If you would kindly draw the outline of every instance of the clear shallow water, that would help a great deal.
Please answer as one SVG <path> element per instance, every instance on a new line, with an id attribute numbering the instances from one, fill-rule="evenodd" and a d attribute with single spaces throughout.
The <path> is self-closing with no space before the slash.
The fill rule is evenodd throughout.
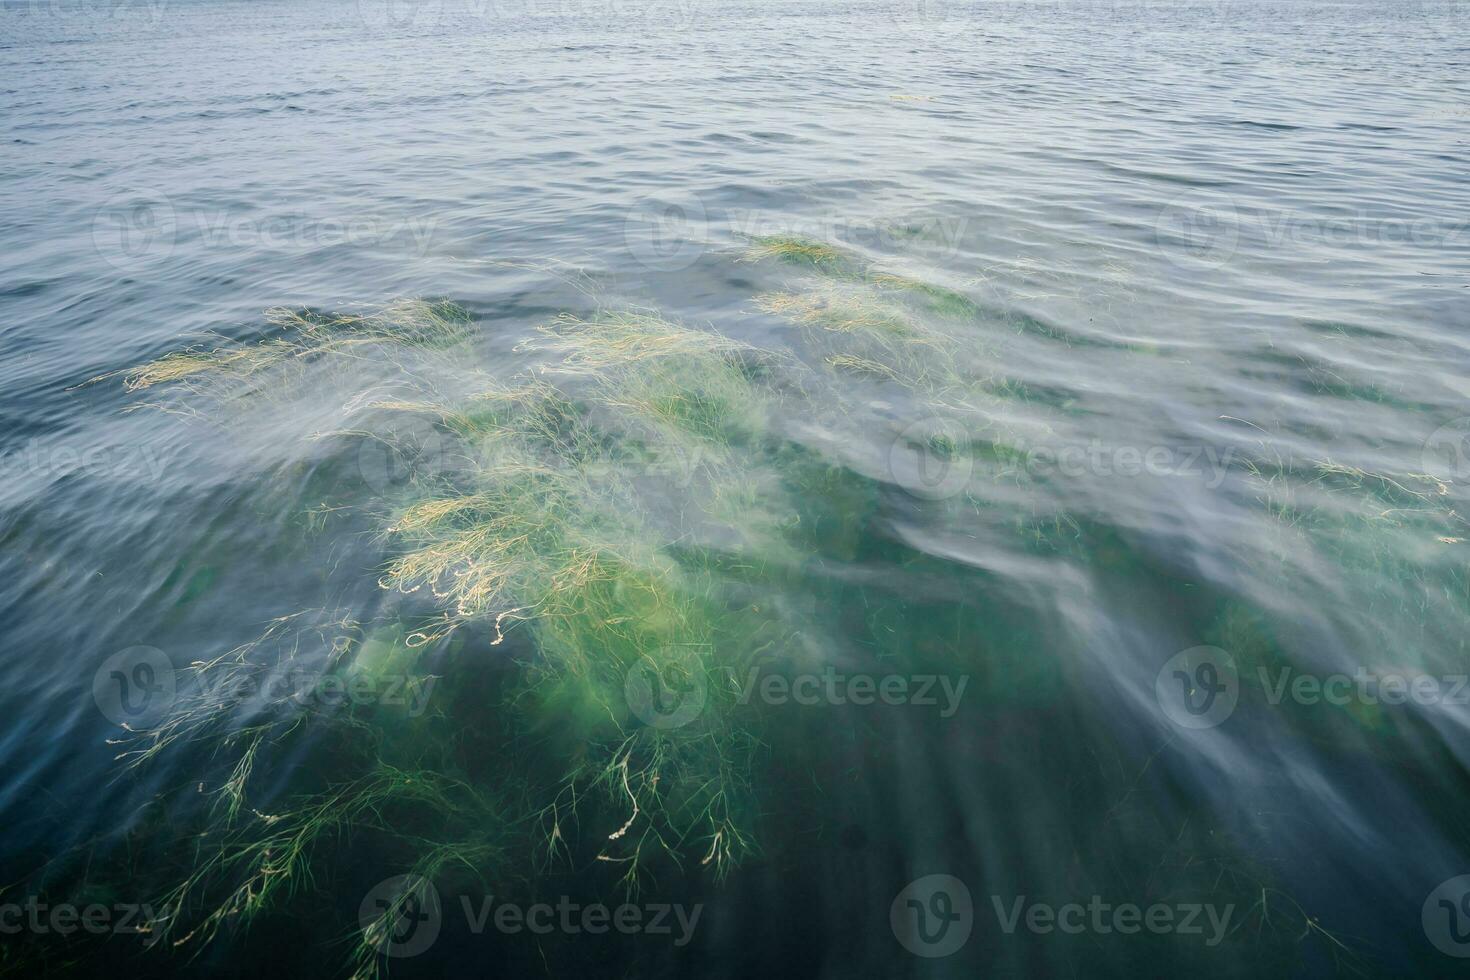
<path id="1" fill-rule="evenodd" d="M 198 404 L 83 383 L 216 335 L 248 343 L 273 335 L 263 309 L 366 310 L 405 296 L 449 297 L 473 317 L 473 352 L 418 366 L 450 388 L 472 367 L 497 377 L 556 357 L 514 348 L 554 315 L 634 307 L 795 358 L 811 372 L 771 410 L 771 428 L 829 475 L 806 483 L 783 468 L 789 551 L 724 547 L 783 569 L 774 669 L 969 679 L 953 714 L 917 705 L 764 704 L 753 783 L 759 851 L 717 885 L 693 858 L 644 885 L 644 900 L 706 904 L 692 942 L 454 934 L 394 970 L 584 969 L 610 974 L 1015 975 L 1449 973 L 1433 889 L 1470 869 L 1464 822 L 1467 707 L 1451 692 L 1465 667 L 1466 339 L 1470 319 L 1465 12 L 1462 4 L 679 4 L 470 6 L 447 1 L 411 7 L 330 2 L 6 5 L 0 27 L 5 148 L 0 261 L 1 617 L 10 671 L 3 698 L 4 879 L 65 896 L 89 878 L 132 902 L 128 875 L 165 877 L 187 850 L 192 787 L 209 772 L 202 747 L 123 773 L 92 688 L 108 657 L 147 644 L 181 667 L 251 641 L 272 618 L 317 608 L 379 624 L 405 614 L 376 580 L 392 549 L 372 534 L 425 457 L 312 434 L 349 427 L 342 407 L 363 390 L 404 390 L 399 364 L 317 376 L 221 425 Z M 827 364 L 834 336 L 771 311 L 770 294 L 832 299 L 851 282 L 747 251 L 752 235 L 827 240 L 868 272 L 926 283 L 969 304 L 908 305 L 947 341 L 923 362 L 953 365 L 974 387 L 959 393 Z M 240 942 L 225 936 L 188 967 L 154 949 L 147 970 L 245 970 L 276 957 L 302 972 L 337 965 L 361 896 L 402 862 L 369 846 Z M 1234 905 L 1229 938 L 1002 929 L 994 901 L 1088 902 Z M 964 881 L 975 909 L 969 941 L 942 959 L 911 955 L 890 928 L 890 905 L 908 883 L 934 873 Z M 535 646 L 480 630 L 426 656 L 460 686 L 451 716 L 467 729 L 494 729 L 501 707 L 465 677 L 514 675 Z M 1176 654 L 1206 644 L 1228 652 L 1239 678 L 1234 712 L 1202 729 L 1174 698 Z M 1272 693 L 1284 667 L 1297 673 L 1436 678 L 1443 694 L 1384 705 L 1353 689 L 1341 705 Z M 86 972 L 137 942 L 25 935 L 27 953 Z M 484 893 L 614 895 L 590 859 L 521 888 L 497 879 Z M 278 750 L 258 792 L 273 801 L 320 761 L 295 746 Z M 667 528 L 683 495 L 649 487 L 649 507 Z"/>

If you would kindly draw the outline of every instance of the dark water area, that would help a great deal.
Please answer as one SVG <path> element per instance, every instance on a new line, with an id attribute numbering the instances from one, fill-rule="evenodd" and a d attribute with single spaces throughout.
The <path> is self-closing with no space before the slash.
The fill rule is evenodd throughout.
<path id="1" fill-rule="evenodd" d="M 1453 976 L 1470 958 L 1470 172 L 1470 8 L 1464 3 L 767 2 L 694 0 L 7 0 L 0 12 L 0 573 L 0 975 L 824 977 Z"/>

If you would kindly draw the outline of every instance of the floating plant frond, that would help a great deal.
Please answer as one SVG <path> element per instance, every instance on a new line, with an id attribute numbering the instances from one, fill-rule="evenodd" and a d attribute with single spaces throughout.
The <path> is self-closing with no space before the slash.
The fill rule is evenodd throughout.
<path id="1" fill-rule="evenodd" d="M 873 359 L 847 354 L 834 354 L 827 357 L 826 362 L 837 369 L 874 378 L 882 378 L 901 382 L 905 380 L 896 370 Z"/>
<path id="2" fill-rule="evenodd" d="M 840 278 L 859 278 L 863 273 L 866 265 L 857 257 L 846 250 L 819 240 L 801 236 L 769 235 L 754 238 L 746 254 L 747 261 L 772 259 L 813 269 L 824 274 Z"/>
<path id="3" fill-rule="evenodd" d="M 267 321 L 301 339 L 303 350 L 321 353 L 333 350 L 344 350 L 358 344 L 389 344 L 433 350 L 454 346 L 470 337 L 472 323 L 466 310 L 450 301 L 400 300 L 372 313 L 360 315 L 326 315 L 307 310 L 276 308 L 266 311 Z"/>
<path id="4" fill-rule="evenodd" d="M 950 318 L 973 318 L 982 312 L 981 307 L 962 292 L 910 277 L 886 273 L 872 273 L 867 281 L 882 290 L 897 291 L 916 297 L 926 309 Z"/>
<path id="5" fill-rule="evenodd" d="M 276 328 L 279 334 L 253 343 L 231 343 L 212 348 L 197 347 L 171 354 L 122 373 L 126 389 L 132 391 L 181 382 L 187 388 L 197 383 L 239 381 L 302 359 L 365 354 L 368 348 L 397 347 L 410 350 L 437 351 L 456 346 L 471 337 L 471 322 L 465 310 L 451 303 L 407 300 L 366 315 L 324 315 L 307 310 L 273 309 L 266 312 L 266 320 Z"/>
<path id="6" fill-rule="evenodd" d="M 558 355 L 559 361 L 546 369 L 559 373 L 587 373 L 630 366 L 653 359 L 695 356 L 722 351 L 751 350 L 750 346 L 709 331 L 703 331 L 672 322 L 652 312 L 638 311 L 609 311 L 585 320 L 569 314 L 562 314 L 552 323 L 539 329 L 540 338 L 522 343 L 522 349 L 546 351 Z"/>
<path id="7" fill-rule="evenodd" d="M 209 350 L 198 349 L 174 353 L 124 373 L 125 386 L 131 391 L 149 388 L 157 385 L 185 381 L 204 375 L 244 377 L 275 365 L 296 354 L 299 348 L 287 341 L 271 340 L 254 345 L 231 348 L 222 347 Z"/>
<path id="8" fill-rule="evenodd" d="M 925 342 L 927 332 L 906 311 L 884 303 L 877 296 L 845 293 L 834 290 L 815 290 L 807 293 L 767 293 L 756 298 L 756 305 L 763 312 L 788 318 L 800 323 L 840 333 L 859 333 L 920 343 Z"/>
<path id="9" fill-rule="evenodd" d="M 192 872 L 167 893 L 158 907 L 167 910 L 164 920 L 151 925 L 174 946 L 210 940 L 225 924 L 244 923 L 311 881 L 313 862 L 323 850 L 341 842 L 349 833 L 373 832 L 412 839 L 399 829 L 409 815 L 432 817 L 465 834 L 468 839 L 459 845 L 483 870 L 504 853 L 504 820 L 499 805 L 464 781 L 427 770 L 408 771 L 377 761 L 365 774 L 313 796 L 294 801 L 290 809 L 272 814 L 254 813 L 242 821 L 228 823 L 196 845 Z M 432 864 L 441 862 L 455 850 L 442 844 L 425 855 Z M 371 943 L 371 927 L 362 941 Z"/>
<path id="10" fill-rule="evenodd" d="M 832 280 L 862 283 L 879 290 L 914 299 L 925 310 L 953 319 L 974 319 L 983 309 L 968 296 L 957 290 L 913 277 L 881 271 L 846 249 L 819 240 L 798 236 L 775 235 L 755 238 L 746 253 L 746 261 L 770 259 L 809 269 Z"/>

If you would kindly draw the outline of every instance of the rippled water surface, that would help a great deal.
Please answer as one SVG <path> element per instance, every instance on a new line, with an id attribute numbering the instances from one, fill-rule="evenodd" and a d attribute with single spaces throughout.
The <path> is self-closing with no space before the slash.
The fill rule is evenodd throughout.
<path id="1" fill-rule="evenodd" d="M 1470 956 L 1470 586 L 1470 173 L 1470 9 L 1463 3 L 1111 3 L 426 0 L 8 0 L 0 11 L 0 627 L 7 670 L 0 692 L 0 903 L 102 904 L 107 925 L 66 933 L 44 914 L 5 936 L 0 973 L 329 976 L 387 968 L 406 976 L 1442 976 Z M 659 929 L 507 928 L 469 914 L 493 903 L 697 909 L 698 919 Z M 142 937 L 115 909 L 147 902 Z"/>

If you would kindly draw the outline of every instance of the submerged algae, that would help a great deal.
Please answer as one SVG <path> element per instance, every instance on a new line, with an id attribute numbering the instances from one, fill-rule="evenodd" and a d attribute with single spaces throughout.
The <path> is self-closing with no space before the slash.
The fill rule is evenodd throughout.
<path id="1" fill-rule="evenodd" d="M 279 709 L 239 716 L 228 703 L 193 699 L 155 731 L 139 733 L 141 758 L 186 741 L 212 741 L 220 759 L 213 805 L 158 931 L 184 944 L 283 903 L 337 860 L 353 830 L 390 842 L 374 860 L 427 881 L 459 873 L 503 883 L 527 879 L 554 865 L 610 869 L 631 894 L 655 873 L 704 867 L 717 879 L 757 848 L 757 793 L 774 739 L 787 766 L 809 758 L 798 739 L 761 727 L 761 707 L 740 705 L 743 677 L 770 655 L 793 658 L 827 616 L 851 618 L 886 661 L 917 653 L 945 669 L 970 669 L 952 638 L 986 633 L 986 617 L 967 600 L 904 610 L 863 585 L 820 580 L 824 558 L 858 562 L 886 545 L 875 532 L 886 486 L 779 433 L 770 420 L 781 399 L 817 392 L 841 414 L 857 400 L 823 365 L 904 386 L 919 412 L 962 420 L 969 443 L 931 432 L 926 451 L 1014 470 L 1007 439 L 976 441 L 992 384 L 966 364 L 951 316 L 967 315 L 958 298 L 868 269 L 833 248 L 790 243 L 769 253 L 826 273 L 829 283 L 760 297 L 758 305 L 803 327 L 819 357 L 809 374 L 798 356 L 765 350 L 640 309 L 557 317 L 518 345 L 533 366 L 509 375 L 479 369 L 468 329 L 442 306 L 405 304 L 368 322 L 295 314 L 259 346 L 223 346 L 187 363 L 154 362 L 127 376 L 131 389 L 175 384 L 188 395 L 288 397 L 302 365 L 358 361 L 366 350 L 412 366 L 388 398 L 369 390 L 353 398 L 357 438 L 393 441 L 395 420 L 417 419 L 432 427 L 457 465 L 415 476 L 385 497 L 345 502 L 384 512 L 377 539 L 386 553 L 376 576 L 393 603 L 370 641 L 336 630 L 334 663 L 426 673 L 432 657 L 460 664 L 429 712 L 394 722 L 375 712 Z M 995 675 L 971 690 L 1045 703 L 1065 680 L 1056 663 L 1032 656 L 1016 638 L 986 651 Z M 340 748 L 316 786 L 270 795 L 261 768 L 311 729 Z M 468 677 L 491 646 L 507 651 L 515 666 L 491 687 L 496 710 L 488 719 Z M 1083 529 L 1061 512 L 1015 523 L 1041 547 L 1066 547 Z M 377 948 L 398 907 L 392 904 L 356 938 L 351 959 L 362 977 L 381 969 Z M 248 650 L 197 667 L 224 677 L 255 664 Z M 790 600 L 802 579 L 834 612 Z M 981 504 L 961 494 L 932 506 L 978 514 Z M 934 557 L 904 550 L 902 560 L 922 572 Z M 467 388 L 441 383 L 451 361 Z"/>
<path id="2" fill-rule="evenodd" d="M 487 875 L 517 873 L 506 853 L 535 853 L 544 861 L 590 856 L 618 868 L 630 890 L 661 858 L 678 865 L 686 854 L 721 876 L 752 849 L 753 777 L 760 744 L 753 711 L 735 711 L 740 678 L 756 658 L 795 641 L 810 614 L 783 602 L 784 587 L 818 538 L 848 551 L 861 545 L 857 527 L 814 505 L 833 479 L 832 467 L 771 429 L 772 411 L 787 394 L 820 383 L 822 397 L 841 407 L 850 396 L 805 374 L 798 359 L 636 309 L 561 315 L 522 341 L 516 350 L 536 359 L 533 368 L 499 378 L 475 365 L 470 317 L 454 304 L 406 301 L 364 316 L 270 310 L 273 334 L 255 344 L 234 343 L 167 356 L 123 375 L 130 391 L 170 385 L 183 395 L 239 404 L 253 396 L 288 400 L 308 365 L 353 381 L 350 369 L 377 360 L 401 369 L 388 398 L 375 385 L 348 398 L 356 424 L 338 435 L 393 443 L 403 418 L 428 424 L 456 465 L 416 475 L 388 499 L 378 539 L 388 553 L 378 584 L 432 610 L 392 644 L 398 662 L 438 649 L 470 624 L 484 623 L 491 647 L 524 630 L 515 679 L 499 703 L 509 737 L 536 740 L 537 749 L 498 767 L 512 803 L 473 797 L 497 840 L 521 839 L 516 847 L 418 841 L 410 851 L 459 846 L 485 857 Z M 187 704 L 139 742 L 143 760 L 175 743 L 211 738 L 233 760 L 221 777 L 218 836 L 234 853 L 209 857 L 172 894 L 203 909 L 203 936 L 232 915 L 257 911 L 282 881 L 310 879 L 308 844 L 326 828 L 353 822 L 400 785 L 371 777 L 380 766 L 432 763 L 435 771 L 460 771 L 446 741 L 400 758 L 382 718 L 305 711 L 228 725 L 221 721 L 235 705 L 206 699 Z M 757 303 L 827 335 L 822 363 L 903 383 L 939 412 L 986 397 L 985 386 L 959 368 L 954 337 L 922 315 L 965 313 L 959 294 L 880 272 L 826 242 L 774 239 L 757 242 L 757 254 L 800 264 L 834 281 L 807 293 L 768 294 Z M 247 802 L 255 766 L 266 746 L 309 726 L 367 739 L 355 781 L 281 804 L 268 819 Z M 195 670 L 227 677 L 249 668 L 249 645 Z M 304 841 L 283 866 L 268 865 L 286 830 Z M 359 642 L 337 638 L 340 661 L 364 655 Z M 436 713 L 415 723 L 422 732 L 454 729 Z M 694 711 L 668 711 L 669 691 L 682 690 Z M 416 786 L 407 800 L 422 808 L 437 801 Z M 256 878 L 269 866 L 278 877 L 265 889 Z M 859 496 L 874 500 L 875 487 L 865 479 Z"/>
<path id="3" fill-rule="evenodd" d="M 543 744 L 517 764 L 507 756 L 499 783 L 518 787 L 510 806 L 447 774 L 458 768 L 443 742 L 432 770 L 415 778 L 388 762 L 396 734 L 372 717 L 274 705 L 274 713 L 236 718 L 228 681 L 255 669 L 250 655 L 260 641 L 193 669 L 210 680 L 156 729 L 137 733 L 129 753 L 141 762 L 177 743 L 212 739 L 228 764 L 208 828 L 214 842 L 167 897 L 175 915 L 157 927 L 180 941 L 209 938 L 225 922 L 249 917 L 312 878 L 312 861 L 325 839 L 357 824 L 394 832 L 380 817 L 390 804 L 447 816 L 482 813 L 481 832 L 457 839 L 407 839 L 414 873 L 430 875 L 443 860 L 463 861 L 492 876 L 517 873 L 508 852 L 569 859 L 590 845 L 570 830 L 592 831 L 593 857 L 618 867 L 629 890 L 661 855 L 677 863 L 685 852 L 720 877 L 750 849 L 750 768 L 758 740 L 729 713 L 734 697 L 729 679 L 750 656 L 765 616 L 720 601 L 721 550 L 779 536 L 779 513 L 752 486 L 751 447 L 764 437 L 768 393 L 757 380 L 773 355 L 642 312 L 608 312 L 586 320 L 562 317 L 523 345 L 549 357 L 536 374 L 481 384 L 479 391 L 448 400 L 427 381 L 408 397 L 365 402 L 379 421 L 406 413 L 430 419 L 464 464 L 407 487 L 380 533 L 390 556 L 379 577 L 383 588 L 408 595 L 425 594 L 440 613 L 393 645 L 401 665 L 406 651 L 438 646 L 468 622 L 488 622 L 498 646 L 517 625 L 528 629 L 532 651 L 501 705 L 504 723 Z M 460 327 L 437 306 L 404 304 L 369 318 L 346 320 L 291 316 L 288 336 L 217 352 L 180 372 L 167 357 L 127 375 L 130 389 L 187 380 L 180 390 L 232 398 L 243 388 L 279 396 L 292 359 L 356 357 L 358 343 L 431 350 Z M 355 755 L 359 776 L 260 811 L 249 800 L 261 751 L 308 727 L 377 747 Z M 650 693 L 671 682 L 698 691 L 695 715 L 669 725 Z M 359 643 L 338 636 L 336 661 L 366 656 Z M 722 490 L 697 506 L 687 490 L 690 480 Z M 371 973 L 373 936 L 364 935 L 357 960 Z M 682 485 L 659 478 L 669 466 L 686 471 Z M 261 641 L 279 639 L 291 617 L 277 622 Z M 548 738 L 541 719 L 561 718 L 558 734 Z"/>

